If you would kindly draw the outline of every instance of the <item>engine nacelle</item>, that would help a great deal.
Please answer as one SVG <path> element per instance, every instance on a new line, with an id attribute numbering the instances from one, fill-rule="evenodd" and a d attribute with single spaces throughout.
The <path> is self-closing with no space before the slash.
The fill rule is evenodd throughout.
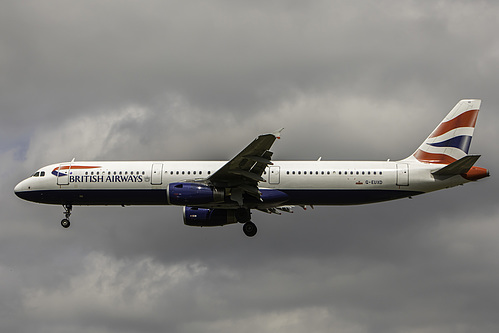
<path id="1" fill-rule="evenodd" d="M 170 183 L 168 189 L 168 202 L 173 205 L 197 205 L 220 202 L 223 202 L 225 195 L 224 190 L 217 189 L 204 184 L 196 183 Z"/>
<path id="2" fill-rule="evenodd" d="M 192 207 L 184 207 L 183 214 L 184 224 L 190 226 L 206 227 L 217 226 L 221 226 L 237 222 L 234 210 L 217 209 L 211 209 Z"/>

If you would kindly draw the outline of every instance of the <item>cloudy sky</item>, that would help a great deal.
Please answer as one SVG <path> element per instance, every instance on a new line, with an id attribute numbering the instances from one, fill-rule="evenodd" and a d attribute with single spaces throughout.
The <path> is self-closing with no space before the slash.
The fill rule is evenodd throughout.
<path id="1" fill-rule="evenodd" d="M 499 4 L 495 1 L 77 1 L 3 1 L 0 5 L 0 282 L 0 332 L 284 332 L 499 332 L 499 214 L 495 168 L 498 164 L 499 76 Z M 483 155 L 477 165 L 489 168 L 493 177 L 472 184 L 406 200 L 355 207 L 322 207 L 280 216 L 253 213 L 260 232 L 254 239 L 245 237 L 239 225 L 204 229 L 183 226 L 180 207 L 75 207 L 70 230 L 61 229 L 62 207 L 32 204 L 15 198 L 12 187 L 39 167 L 62 160 L 229 160 L 259 134 L 285 127 L 282 138 L 273 147 L 275 159 L 373 160 L 400 159 L 410 155 L 448 112 L 462 98 L 483 99 L 471 152 Z"/>

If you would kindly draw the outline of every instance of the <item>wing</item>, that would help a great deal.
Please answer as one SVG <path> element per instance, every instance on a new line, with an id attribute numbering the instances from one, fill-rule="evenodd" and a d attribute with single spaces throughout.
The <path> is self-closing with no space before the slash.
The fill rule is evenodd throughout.
<path id="1" fill-rule="evenodd" d="M 260 135 L 237 155 L 209 177 L 208 179 L 214 186 L 219 187 L 230 188 L 231 199 L 237 202 L 242 206 L 243 199 L 242 199 L 244 192 L 260 199 L 260 193 L 257 186 L 258 182 L 264 182 L 262 175 L 267 165 L 272 164 L 271 159 L 273 153 L 269 150 L 277 138 L 280 138 L 280 134 L 283 129 L 270 134 Z"/>

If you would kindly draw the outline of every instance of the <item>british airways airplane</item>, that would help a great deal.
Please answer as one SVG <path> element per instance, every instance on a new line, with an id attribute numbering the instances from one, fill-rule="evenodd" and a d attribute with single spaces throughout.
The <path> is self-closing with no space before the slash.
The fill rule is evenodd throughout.
<path id="1" fill-rule="evenodd" d="M 17 185 L 14 190 L 17 197 L 37 203 L 63 205 L 65 218 L 60 223 L 65 229 L 71 225 L 69 219 L 74 205 L 182 205 L 184 224 L 191 226 L 220 226 L 241 222 L 246 236 L 253 237 L 257 231 L 256 225 L 251 221 L 251 209 L 269 213 L 292 212 L 293 206 L 336 205 L 352 205 L 379 202 L 409 197 L 459 185 L 489 176 L 488 170 L 473 165 L 481 155 L 468 155 L 481 100 L 471 99 L 460 101 L 412 155 L 399 161 L 271 161 L 272 153 L 270 149 L 276 139 L 280 138 L 280 131 L 259 136 L 230 161 L 164 161 L 80 162 L 72 161 L 45 166 Z"/>

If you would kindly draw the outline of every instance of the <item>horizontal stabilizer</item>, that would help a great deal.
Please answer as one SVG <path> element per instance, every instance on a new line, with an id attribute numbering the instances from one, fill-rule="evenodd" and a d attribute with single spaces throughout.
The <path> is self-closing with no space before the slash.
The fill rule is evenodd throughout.
<path id="1" fill-rule="evenodd" d="M 438 170 L 432 173 L 433 175 L 440 176 L 450 176 L 463 174 L 467 173 L 476 162 L 479 159 L 480 155 L 468 155 Z"/>

